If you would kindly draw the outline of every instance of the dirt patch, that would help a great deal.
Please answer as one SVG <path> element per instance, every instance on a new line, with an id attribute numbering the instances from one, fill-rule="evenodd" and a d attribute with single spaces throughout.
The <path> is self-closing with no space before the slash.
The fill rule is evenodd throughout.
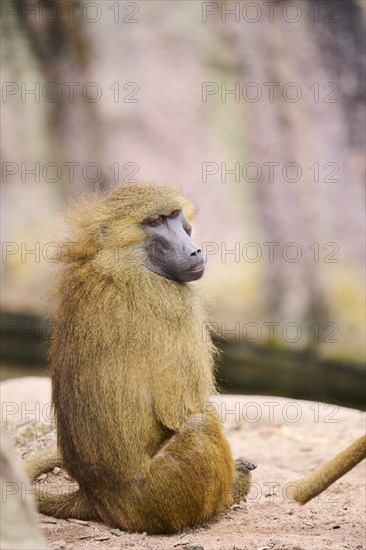
<path id="1" fill-rule="evenodd" d="M 258 467 L 253 474 L 253 485 L 246 503 L 235 506 L 225 515 L 203 526 L 172 536 L 149 536 L 145 534 L 130 534 L 93 522 L 78 522 L 74 520 L 58 520 L 39 514 L 39 520 L 44 533 L 51 547 L 81 550 L 91 550 L 131 548 L 153 550 L 319 550 L 365 550 L 365 462 L 360 464 L 315 500 L 303 507 L 288 501 L 285 492 L 287 484 L 308 473 L 343 449 L 364 431 L 365 415 L 359 411 L 318 403 L 288 400 L 274 397 L 242 396 L 221 396 L 214 400 L 225 425 L 225 430 L 235 456 L 244 455 L 257 461 Z M 63 469 L 56 474 L 50 473 L 40 483 L 49 488 L 69 488 L 72 481 Z"/>

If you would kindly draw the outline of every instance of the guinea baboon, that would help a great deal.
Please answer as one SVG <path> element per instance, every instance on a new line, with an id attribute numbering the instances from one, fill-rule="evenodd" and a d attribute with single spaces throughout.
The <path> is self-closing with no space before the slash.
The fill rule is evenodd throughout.
<path id="1" fill-rule="evenodd" d="M 167 533 L 204 522 L 233 503 L 244 499 L 249 489 L 249 471 L 256 465 L 242 458 L 234 462 L 219 419 L 207 405 L 214 388 L 213 372 L 215 349 L 210 337 L 204 333 L 205 313 L 196 289 L 188 282 L 200 279 L 204 270 L 203 254 L 190 237 L 194 208 L 176 188 L 154 185 L 137 184 L 120 187 L 97 199 L 80 201 L 69 213 L 74 242 L 64 243 L 58 259 L 65 263 L 55 286 L 55 326 L 51 345 L 52 395 L 58 433 L 59 458 L 53 449 L 29 457 L 26 468 L 32 479 L 61 462 L 79 485 L 79 489 L 70 494 L 41 493 L 37 496 L 40 512 L 60 518 L 95 519 L 125 530 L 153 533 Z"/>
<path id="2" fill-rule="evenodd" d="M 366 458 L 366 435 L 362 435 L 348 447 L 331 460 L 322 466 L 313 473 L 290 486 L 288 490 L 288 495 L 301 504 L 305 504 L 322 492 L 338 479 L 350 470 L 361 461 Z"/>

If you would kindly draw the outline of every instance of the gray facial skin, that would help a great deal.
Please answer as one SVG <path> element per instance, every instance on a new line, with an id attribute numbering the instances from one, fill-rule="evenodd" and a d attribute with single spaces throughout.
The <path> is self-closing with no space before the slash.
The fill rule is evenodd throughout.
<path id="1" fill-rule="evenodd" d="M 204 271 L 204 261 L 201 249 L 193 241 L 190 236 L 191 232 L 191 226 L 185 219 L 182 210 L 176 210 L 168 216 L 162 215 L 157 215 L 147 219 L 143 222 L 142 226 L 147 235 L 145 243 L 145 248 L 148 258 L 147 268 L 153 272 L 168 279 L 178 282 L 190 282 L 201 278 Z"/>

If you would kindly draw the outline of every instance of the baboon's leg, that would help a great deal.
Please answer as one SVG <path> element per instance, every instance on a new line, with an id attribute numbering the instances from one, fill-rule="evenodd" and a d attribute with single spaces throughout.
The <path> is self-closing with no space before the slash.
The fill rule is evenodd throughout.
<path id="1" fill-rule="evenodd" d="M 193 415 L 183 424 L 180 431 L 168 440 L 151 460 L 149 472 L 144 478 L 130 486 L 129 490 L 123 494 L 120 509 L 115 508 L 117 515 L 108 520 L 124 529 L 153 533 L 178 531 L 186 526 L 202 523 L 216 513 L 222 511 L 232 503 L 232 488 L 235 468 L 228 443 L 222 432 L 221 422 L 215 417 L 210 415 Z"/>

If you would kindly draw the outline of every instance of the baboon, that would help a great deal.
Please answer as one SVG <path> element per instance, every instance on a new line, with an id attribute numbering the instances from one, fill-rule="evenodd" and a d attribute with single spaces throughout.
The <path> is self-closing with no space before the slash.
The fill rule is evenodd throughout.
<path id="1" fill-rule="evenodd" d="M 288 490 L 288 495 L 301 504 L 305 504 L 322 492 L 338 479 L 350 470 L 366 457 L 366 435 L 362 435 L 348 447 L 331 460 L 322 466 L 313 473 L 290 486 Z"/>
<path id="2" fill-rule="evenodd" d="M 26 466 L 32 480 L 61 462 L 79 485 L 79 489 L 70 494 L 38 493 L 39 511 L 57 517 L 99 521 L 125 530 L 150 533 L 171 533 L 203 522 L 245 498 L 250 486 L 250 470 L 257 466 L 244 458 L 234 461 L 219 418 L 208 404 L 215 387 L 213 375 L 215 348 L 209 335 L 205 334 L 205 312 L 196 288 L 189 283 L 200 278 L 204 270 L 203 254 L 191 238 L 191 221 L 195 213 L 193 205 L 174 187 L 147 184 L 131 184 L 117 188 L 95 199 L 83 200 L 69 211 L 68 217 L 73 229 L 73 241 L 64 244 L 58 256 L 64 264 L 55 286 L 55 324 L 51 346 L 52 399 L 56 418 L 59 457 L 49 449 L 28 458 Z"/>

